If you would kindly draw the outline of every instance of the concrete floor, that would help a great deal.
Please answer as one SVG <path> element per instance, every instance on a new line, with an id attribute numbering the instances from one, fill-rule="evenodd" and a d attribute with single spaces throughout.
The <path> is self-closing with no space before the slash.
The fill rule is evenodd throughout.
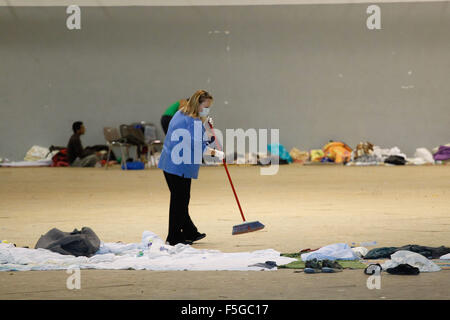
<path id="1" fill-rule="evenodd" d="M 200 168 L 199 180 L 193 181 L 190 208 L 191 216 L 201 232 L 207 232 L 207 237 L 193 246 L 197 248 L 217 249 L 226 252 L 250 251 L 271 248 L 281 252 L 295 252 L 304 248 L 315 248 L 337 242 L 347 243 L 374 240 L 378 242 L 377 247 L 416 244 L 433 246 L 450 245 L 450 166 L 361 167 L 281 165 L 278 174 L 273 176 L 260 176 L 258 167 L 230 166 L 230 171 L 248 221 L 259 220 L 267 226 L 263 231 L 231 237 L 232 226 L 241 222 L 239 213 L 222 167 Z M 81 290 L 68 290 L 65 283 L 69 275 L 62 271 L 28 272 L 0 272 L 0 299 L 284 299 L 450 299 L 450 273 L 447 269 L 434 273 L 423 273 L 417 276 L 395 276 L 382 273 L 381 289 L 369 290 L 366 285 L 367 277 L 362 270 L 346 270 L 342 273 L 310 275 L 282 269 L 277 271 L 253 272 L 178 272 L 81 270 Z M 169 193 L 161 171 L 156 169 L 124 172 L 117 167 L 107 170 L 96 168 L 0 168 L 0 237 L 22 246 L 34 247 L 39 237 L 53 227 L 68 231 L 85 226 L 91 227 L 103 241 L 139 242 L 143 230 L 150 230 L 165 238 L 167 230 Z"/>

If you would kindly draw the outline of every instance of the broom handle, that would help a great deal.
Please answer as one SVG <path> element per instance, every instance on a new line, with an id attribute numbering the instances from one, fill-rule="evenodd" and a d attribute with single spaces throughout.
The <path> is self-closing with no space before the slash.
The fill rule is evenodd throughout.
<path id="1" fill-rule="evenodd" d="M 226 164 L 226 158 L 224 154 L 223 162 L 229 181 L 233 192 L 240 211 L 240 213 L 244 222 L 246 222 L 243 212 L 236 192 L 230 175 Z M 207 121 L 215 139 L 215 141 L 218 141 L 214 131 L 213 127 L 209 121 L 207 119 Z M 222 150 L 218 142 L 216 144 L 220 152 Z"/>

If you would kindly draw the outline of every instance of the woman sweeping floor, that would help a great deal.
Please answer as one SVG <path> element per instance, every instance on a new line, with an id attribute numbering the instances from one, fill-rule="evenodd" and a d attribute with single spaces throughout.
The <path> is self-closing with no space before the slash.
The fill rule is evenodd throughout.
<path id="1" fill-rule="evenodd" d="M 205 237 L 206 233 L 200 233 L 190 217 L 188 208 L 190 199 L 191 179 L 198 179 L 198 173 L 203 154 L 207 154 L 217 157 L 222 160 L 224 156 L 223 152 L 206 147 L 213 141 L 205 139 L 205 130 L 201 118 L 207 117 L 213 98 L 209 93 L 203 90 L 198 90 L 192 96 L 186 104 L 179 110 L 175 114 L 170 122 L 158 166 L 163 172 L 170 191 L 169 227 L 168 234 L 166 241 L 171 245 L 176 245 L 177 243 L 190 244 Z"/>

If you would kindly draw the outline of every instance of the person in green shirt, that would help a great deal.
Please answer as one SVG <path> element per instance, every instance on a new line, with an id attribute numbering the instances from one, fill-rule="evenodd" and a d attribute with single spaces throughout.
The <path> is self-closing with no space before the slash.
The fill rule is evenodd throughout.
<path id="1" fill-rule="evenodd" d="M 185 99 L 183 99 L 176 102 L 169 106 L 164 113 L 161 118 L 161 124 L 165 135 L 167 133 L 170 121 L 177 111 L 181 108 L 188 102 L 189 98 Z"/>

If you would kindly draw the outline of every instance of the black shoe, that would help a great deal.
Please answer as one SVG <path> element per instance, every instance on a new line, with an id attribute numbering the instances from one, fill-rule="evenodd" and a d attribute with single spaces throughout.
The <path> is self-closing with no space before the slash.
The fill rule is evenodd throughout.
<path id="1" fill-rule="evenodd" d="M 417 275 L 421 272 L 420 271 L 419 269 L 408 264 L 399 264 L 399 265 L 393 268 L 389 268 L 386 270 L 389 274 L 402 275 Z"/>
<path id="2" fill-rule="evenodd" d="M 206 234 L 204 233 L 198 233 L 192 238 L 194 239 L 190 239 L 188 240 L 193 242 L 195 241 L 198 241 L 206 237 Z"/>
<path id="3" fill-rule="evenodd" d="M 169 244 L 170 246 L 174 246 L 178 244 L 179 243 L 186 245 L 192 245 L 193 243 L 193 241 L 189 240 L 185 240 L 183 241 L 176 241 L 174 242 L 166 241 L 166 244 Z"/>

